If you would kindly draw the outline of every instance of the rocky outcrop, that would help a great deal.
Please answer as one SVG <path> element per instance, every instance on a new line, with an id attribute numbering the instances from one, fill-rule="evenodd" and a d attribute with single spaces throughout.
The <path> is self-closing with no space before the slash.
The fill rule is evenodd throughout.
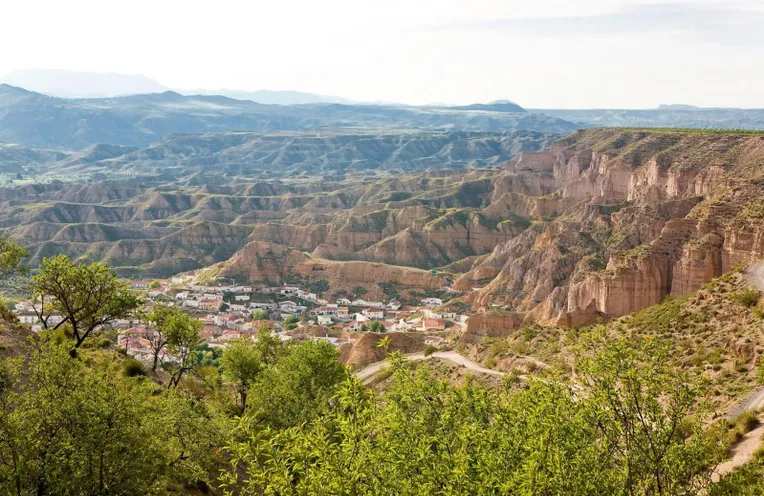
<path id="1" fill-rule="evenodd" d="M 540 199 L 518 192 L 500 194 L 486 210 L 494 214 L 511 213 L 560 215 L 543 227 L 534 226 L 494 249 L 488 257 L 473 264 L 469 271 L 455 282 L 455 288 L 464 291 L 477 288 L 463 298 L 481 313 L 498 304 L 521 315 L 521 321 L 573 325 L 582 325 L 631 313 L 662 301 L 669 294 L 682 295 L 694 291 L 717 275 L 764 255 L 764 217 L 764 205 L 758 200 L 764 193 L 764 141 L 758 136 L 735 134 L 596 130 L 580 132 L 555 144 L 544 152 L 520 155 L 508 168 L 518 174 L 551 174 L 559 190 Z"/>

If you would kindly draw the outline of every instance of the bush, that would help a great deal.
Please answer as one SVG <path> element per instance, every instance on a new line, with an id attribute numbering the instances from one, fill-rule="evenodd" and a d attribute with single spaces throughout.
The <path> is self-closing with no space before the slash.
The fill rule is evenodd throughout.
<path id="1" fill-rule="evenodd" d="M 425 348 L 424 352 L 424 356 L 427 357 L 431 356 L 433 353 L 437 351 L 437 349 L 434 345 L 430 344 L 428 344 Z"/>
<path id="2" fill-rule="evenodd" d="M 746 410 L 739 415 L 735 420 L 735 424 L 738 429 L 743 434 L 747 433 L 754 429 L 760 422 L 755 412 L 750 410 Z"/>
<path id="3" fill-rule="evenodd" d="M 135 359 L 131 358 L 126 360 L 123 364 L 123 374 L 127 377 L 132 377 L 145 376 L 146 372 L 144 368 L 142 363 Z"/>
<path id="4" fill-rule="evenodd" d="M 751 288 L 746 288 L 736 293 L 732 298 L 735 302 L 741 305 L 749 308 L 753 307 L 757 304 L 759 299 L 760 293 L 757 289 Z"/>

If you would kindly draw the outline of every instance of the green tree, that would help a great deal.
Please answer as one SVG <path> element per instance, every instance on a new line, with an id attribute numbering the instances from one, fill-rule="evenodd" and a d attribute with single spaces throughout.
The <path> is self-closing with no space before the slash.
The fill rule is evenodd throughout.
<path id="1" fill-rule="evenodd" d="M 178 334 L 184 333 L 186 321 L 183 311 L 177 307 L 154 306 L 149 313 L 143 317 L 147 325 L 145 337 L 148 339 L 153 356 L 152 371 L 155 371 L 159 363 L 159 359 L 162 351 L 171 343 L 175 343 L 183 338 Z"/>
<path id="2" fill-rule="evenodd" d="M 347 375 L 347 369 L 338 361 L 338 352 L 330 343 L 309 341 L 289 347 L 271 367 L 263 370 L 249 391 L 249 410 L 252 417 L 274 428 L 284 428 L 299 424 L 313 418 L 324 409 L 335 388 Z"/>
<path id="3" fill-rule="evenodd" d="M 252 315 L 252 319 L 256 321 L 261 320 L 269 320 L 269 313 L 265 310 L 259 309 L 261 310 L 255 310 Z"/>
<path id="4" fill-rule="evenodd" d="M 29 256 L 28 251 L 16 242 L 5 235 L 0 235 L 0 282 L 23 270 L 22 263 L 24 258 Z"/>
<path id="5" fill-rule="evenodd" d="M 209 473 L 217 463 L 213 446 L 216 434 L 208 412 L 186 395 L 174 392 L 157 395 L 154 384 L 142 378 L 127 378 L 120 373 L 120 363 L 110 359 L 111 355 L 99 350 L 87 351 L 87 360 L 70 359 L 67 346 L 48 339 L 30 347 L 24 357 L 4 362 L 0 383 L 4 389 L 0 395 L 0 493 L 20 495 L 29 494 L 49 495 L 70 494 L 166 494 L 170 484 L 209 480 Z"/>
<path id="6" fill-rule="evenodd" d="M 177 387 L 185 374 L 193 369 L 196 364 L 194 360 L 195 355 L 195 351 L 200 342 L 200 334 L 203 326 L 200 321 L 184 313 L 181 312 L 168 315 L 164 324 L 167 336 L 167 349 L 176 360 L 170 367 L 172 373 L 168 384 L 168 388 Z"/>
<path id="7" fill-rule="evenodd" d="M 242 341 L 236 341 L 228 346 L 224 351 L 221 358 L 221 366 L 223 378 L 235 385 L 239 396 L 238 406 L 243 414 L 247 406 L 247 394 L 249 389 L 265 366 L 259 352 L 253 344 Z"/>
<path id="8" fill-rule="evenodd" d="M 363 296 L 368 293 L 367 289 L 361 286 L 357 286 L 352 289 L 355 298 L 359 298 Z"/>
<path id="9" fill-rule="evenodd" d="M 297 316 L 293 315 L 289 315 L 284 321 L 285 329 L 288 330 L 292 330 L 296 328 L 300 319 Z"/>
<path id="10" fill-rule="evenodd" d="M 107 265 L 97 262 L 89 265 L 73 263 L 65 254 L 43 260 L 38 272 L 33 278 L 32 288 L 36 304 L 35 310 L 44 328 L 54 330 L 65 324 L 70 326 L 75 342 L 71 352 L 72 356 L 76 356 L 76 351 L 94 330 L 107 325 L 115 320 L 129 316 L 141 303 L 140 299 L 128 289 L 127 284 L 118 281 L 116 275 Z M 50 323 L 52 314 L 60 314 L 64 319 L 54 325 Z"/>
<path id="11" fill-rule="evenodd" d="M 641 338 L 615 339 L 601 336 L 596 333 L 587 347 L 597 351 L 579 358 L 577 368 L 589 398 L 591 421 L 600 431 L 603 439 L 624 471 L 623 492 L 630 494 L 676 494 L 688 490 L 699 491 L 693 484 L 707 480 L 707 467 L 715 454 L 712 447 L 706 444 L 698 423 L 688 421 L 693 411 L 698 414 L 699 391 L 696 383 L 684 372 L 668 368 L 668 348 L 657 340 Z"/>
<path id="12" fill-rule="evenodd" d="M 361 332 L 385 332 L 384 326 L 377 320 L 373 320 L 367 323 L 366 323 L 361 326 Z"/>
<path id="13" fill-rule="evenodd" d="M 155 280 L 148 285 L 149 290 L 150 289 L 156 289 L 160 287 L 160 285 L 159 281 Z"/>

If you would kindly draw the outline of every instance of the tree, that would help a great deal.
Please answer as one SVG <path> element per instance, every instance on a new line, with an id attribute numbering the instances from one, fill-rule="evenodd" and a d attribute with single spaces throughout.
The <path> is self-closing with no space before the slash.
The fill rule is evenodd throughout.
<path id="1" fill-rule="evenodd" d="M 262 370 L 249 392 L 249 409 L 253 418 L 274 428 L 285 428 L 305 422 L 319 414 L 326 406 L 329 399 L 334 394 L 334 388 L 347 377 L 347 370 L 338 360 L 339 353 L 332 345 L 323 341 L 317 342 L 307 341 L 287 348 L 283 355 L 278 358 L 273 366 Z"/>
<path id="2" fill-rule="evenodd" d="M 353 288 L 353 293 L 355 297 L 355 298 L 359 298 L 363 296 L 368 293 L 367 289 L 361 286 L 357 286 Z"/>
<path id="3" fill-rule="evenodd" d="M 21 264 L 24 258 L 29 256 L 28 251 L 16 242 L 3 234 L 0 238 L 0 281 L 5 280 L 23 269 Z"/>
<path id="4" fill-rule="evenodd" d="M 149 290 L 150 289 L 156 289 L 160 287 L 160 285 L 159 281 L 155 280 L 148 285 Z"/>
<path id="5" fill-rule="evenodd" d="M 153 357 L 152 371 L 155 371 L 159 363 L 159 358 L 161 353 L 167 346 L 170 342 L 177 342 L 179 338 L 177 334 L 183 332 L 182 319 L 183 312 L 177 307 L 154 306 L 150 312 L 144 317 L 147 324 L 146 333 L 146 337 L 150 343 Z"/>
<path id="6" fill-rule="evenodd" d="M 637 338 L 619 338 L 614 340 L 598 334 L 604 329 L 598 329 L 586 345 L 595 352 L 579 357 L 577 366 L 590 400 L 591 421 L 601 432 L 602 437 L 624 470 L 623 493 L 634 494 L 676 494 L 691 489 L 693 493 L 700 489 L 692 484 L 707 480 L 707 468 L 713 456 L 711 447 L 706 445 L 698 424 L 688 421 L 692 412 L 698 413 L 697 403 L 699 396 L 697 385 L 686 373 L 668 368 L 668 347 L 653 339 Z"/>
<path id="7" fill-rule="evenodd" d="M 128 289 L 127 284 L 118 281 L 115 273 L 105 264 L 96 262 L 89 265 L 73 263 L 65 254 L 43 260 L 38 273 L 33 278 L 32 288 L 35 300 L 35 310 L 44 328 L 55 330 L 65 324 L 70 326 L 75 342 L 70 354 L 75 357 L 77 350 L 93 331 L 118 319 L 128 317 L 141 303 L 140 299 Z M 58 312 L 63 318 L 60 322 L 53 324 L 50 317 Z"/>
<path id="8" fill-rule="evenodd" d="M 221 358 L 221 366 L 223 378 L 235 384 L 239 397 L 239 405 L 242 415 L 245 411 L 247 406 L 247 392 L 265 366 L 260 354 L 253 344 L 242 341 L 237 341 L 232 343 L 225 349 Z"/>
<path id="9" fill-rule="evenodd" d="M 259 309 L 261 310 L 255 310 L 252 315 L 252 319 L 256 321 L 261 320 L 268 320 L 270 316 L 269 317 L 269 313 L 265 310 Z"/>
<path id="10" fill-rule="evenodd" d="M 176 360 L 172 367 L 173 369 L 170 380 L 168 384 L 168 388 L 177 387 L 185 373 L 193 369 L 194 365 L 195 350 L 200 341 L 200 334 L 203 326 L 201 322 L 185 313 L 181 312 L 176 314 L 172 314 L 168 316 L 164 324 L 168 338 L 167 343 L 167 348 Z"/>
<path id="11" fill-rule="evenodd" d="M 294 315 L 289 315 L 284 321 L 285 329 L 288 330 L 292 330 L 296 328 L 300 319 L 298 317 Z"/>
<path id="12" fill-rule="evenodd" d="M 263 364 L 267 367 L 273 367 L 277 362 L 287 352 L 284 342 L 265 325 L 262 325 L 258 331 L 253 345 L 260 357 Z"/>
<path id="13" fill-rule="evenodd" d="M 172 390 L 157 395 L 154 383 L 143 378 L 128 378 L 121 374 L 118 362 L 108 359 L 114 355 L 98 350 L 87 351 L 89 360 L 70 359 L 67 346 L 48 339 L 28 349 L 26 356 L 2 362 L 4 372 L 0 377 L 0 424 L 0 494 L 72 495 L 77 494 L 103 495 L 110 494 L 167 494 L 167 485 L 208 479 L 214 460 L 213 442 L 219 435 L 203 406 L 186 395 Z"/>
<path id="14" fill-rule="evenodd" d="M 377 320 L 373 320 L 367 323 L 366 323 L 361 326 L 361 332 L 385 332 L 384 326 Z"/>

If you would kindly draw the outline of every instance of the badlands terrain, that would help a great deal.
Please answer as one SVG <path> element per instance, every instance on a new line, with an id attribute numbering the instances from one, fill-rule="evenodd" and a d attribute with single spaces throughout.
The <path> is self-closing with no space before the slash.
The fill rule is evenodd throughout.
<path id="1" fill-rule="evenodd" d="M 583 130 L 553 142 L 553 135 L 520 133 L 299 136 L 228 133 L 190 137 L 172 136 L 146 149 L 126 152 L 120 147 L 96 146 L 81 154 L 31 156 L 30 163 L 56 160 L 54 169 L 103 174 L 130 171 L 124 179 L 22 185 L 0 189 L 0 226 L 30 249 L 33 265 L 50 254 L 64 253 L 76 259 L 103 260 L 128 277 L 161 277 L 212 266 L 206 274 L 250 282 L 283 282 L 328 283 L 330 294 L 364 286 L 374 297 L 400 290 L 435 291 L 451 285 L 458 292 L 453 304 L 479 313 L 470 320 L 469 333 L 492 335 L 529 324 L 582 325 L 620 317 L 696 290 L 715 277 L 764 254 L 762 242 L 764 135 L 748 132 L 621 129 Z M 359 165 L 372 149 L 379 155 Z M 279 151 L 265 158 L 265 146 Z M 267 178 L 277 168 L 279 178 Z M 227 166 L 226 155 L 237 157 Z"/>

